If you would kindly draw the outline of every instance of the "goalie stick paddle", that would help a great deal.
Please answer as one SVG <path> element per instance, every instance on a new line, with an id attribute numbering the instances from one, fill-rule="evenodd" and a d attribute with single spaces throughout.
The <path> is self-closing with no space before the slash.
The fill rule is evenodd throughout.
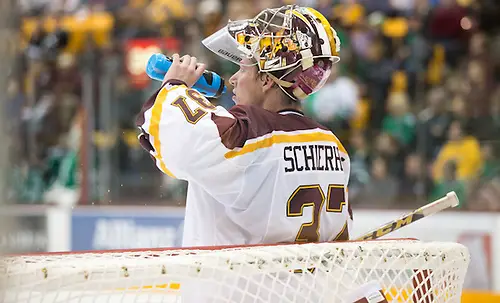
<path id="1" fill-rule="evenodd" d="M 379 238 L 403 227 L 421 219 L 451 207 L 456 207 L 459 203 L 458 197 L 454 191 L 453 191 L 446 194 L 446 196 L 428 204 L 421 207 L 411 212 L 404 215 L 400 218 L 389 222 L 378 228 L 371 231 L 356 239 L 357 240 L 371 240 Z"/>

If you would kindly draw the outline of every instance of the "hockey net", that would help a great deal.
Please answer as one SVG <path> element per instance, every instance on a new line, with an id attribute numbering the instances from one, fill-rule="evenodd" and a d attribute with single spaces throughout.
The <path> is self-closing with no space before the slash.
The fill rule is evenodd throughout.
<path id="1" fill-rule="evenodd" d="M 259 246 L 193 249 L 164 249 L 42 254 L 4 257 L 0 263 L 0 302 L 190 302 L 348 302 L 348 293 L 371 281 L 379 282 L 389 302 L 460 302 L 462 287 L 469 262 L 469 251 L 462 245 L 455 243 L 424 243 L 414 240 L 378 240 L 374 241 Z"/>

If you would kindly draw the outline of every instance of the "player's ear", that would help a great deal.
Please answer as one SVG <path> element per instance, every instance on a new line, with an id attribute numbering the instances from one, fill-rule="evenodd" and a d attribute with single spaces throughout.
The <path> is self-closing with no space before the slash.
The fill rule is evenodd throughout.
<path id="1" fill-rule="evenodd" d="M 273 87 L 275 83 L 270 76 L 266 73 L 261 73 L 260 75 L 260 79 L 262 83 L 263 88 L 263 92 L 267 92 L 268 91 Z"/>

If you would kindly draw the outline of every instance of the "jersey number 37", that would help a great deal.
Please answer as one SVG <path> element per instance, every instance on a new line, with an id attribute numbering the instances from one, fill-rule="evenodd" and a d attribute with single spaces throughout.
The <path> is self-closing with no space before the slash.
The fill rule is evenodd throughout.
<path id="1" fill-rule="evenodd" d="M 302 224 L 297 234 L 295 241 L 298 242 L 318 242 L 320 238 L 319 228 L 320 226 L 321 212 L 326 201 L 326 212 L 341 213 L 346 202 L 345 201 L 345 190 L 343 185 L 336 185 L 330 184 L 326 196 L 320 185 L 317 184 L 313 185 L 301 185 L 292 193 L 287 202 L 287 217 L 294 217 L 303 216 L 304 207 L 312 207 L 313 209 L 312 221 L 307 223 Z"/>

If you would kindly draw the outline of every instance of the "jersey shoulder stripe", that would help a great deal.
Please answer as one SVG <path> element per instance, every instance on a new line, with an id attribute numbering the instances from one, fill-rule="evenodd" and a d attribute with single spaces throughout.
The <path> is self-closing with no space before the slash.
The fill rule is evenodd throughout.
<path id="1" fill-rule="evenodd" d="M 229 159 L 256 151 L 263 148 L 267 148 L 279 143 L 306 143 L 326 141 L 335 143 L 341 152 L 347 154 L 347 152 L 338 139 L 334 134 L 319 130 L 313 130 L 307 131 L 303 131 L 290 133 L 284 132 L 271 133 L 271 136 L 264 136 L 246 144 L 241 148 L 237 148 L 226 153 L 225 158 Z"/>
<path id="2" fill-rule="evenodd" d="M 225 154 L 225 158 L 229 159 L 280 143 L 299 143 L 321 141 L 335 142 L 341 151 L 347 154 L 345 149 L 335 135 L 327 128 L 297 111 L 293 110 L 288 110 L 276 113 L 268 111 L 259 107 L 239 105 L 232 108 L 228 111 L 233 117 L 222 117 L 212 112 L 212 120 L 217 126 L 222 143 L 229 151 Z"/>

